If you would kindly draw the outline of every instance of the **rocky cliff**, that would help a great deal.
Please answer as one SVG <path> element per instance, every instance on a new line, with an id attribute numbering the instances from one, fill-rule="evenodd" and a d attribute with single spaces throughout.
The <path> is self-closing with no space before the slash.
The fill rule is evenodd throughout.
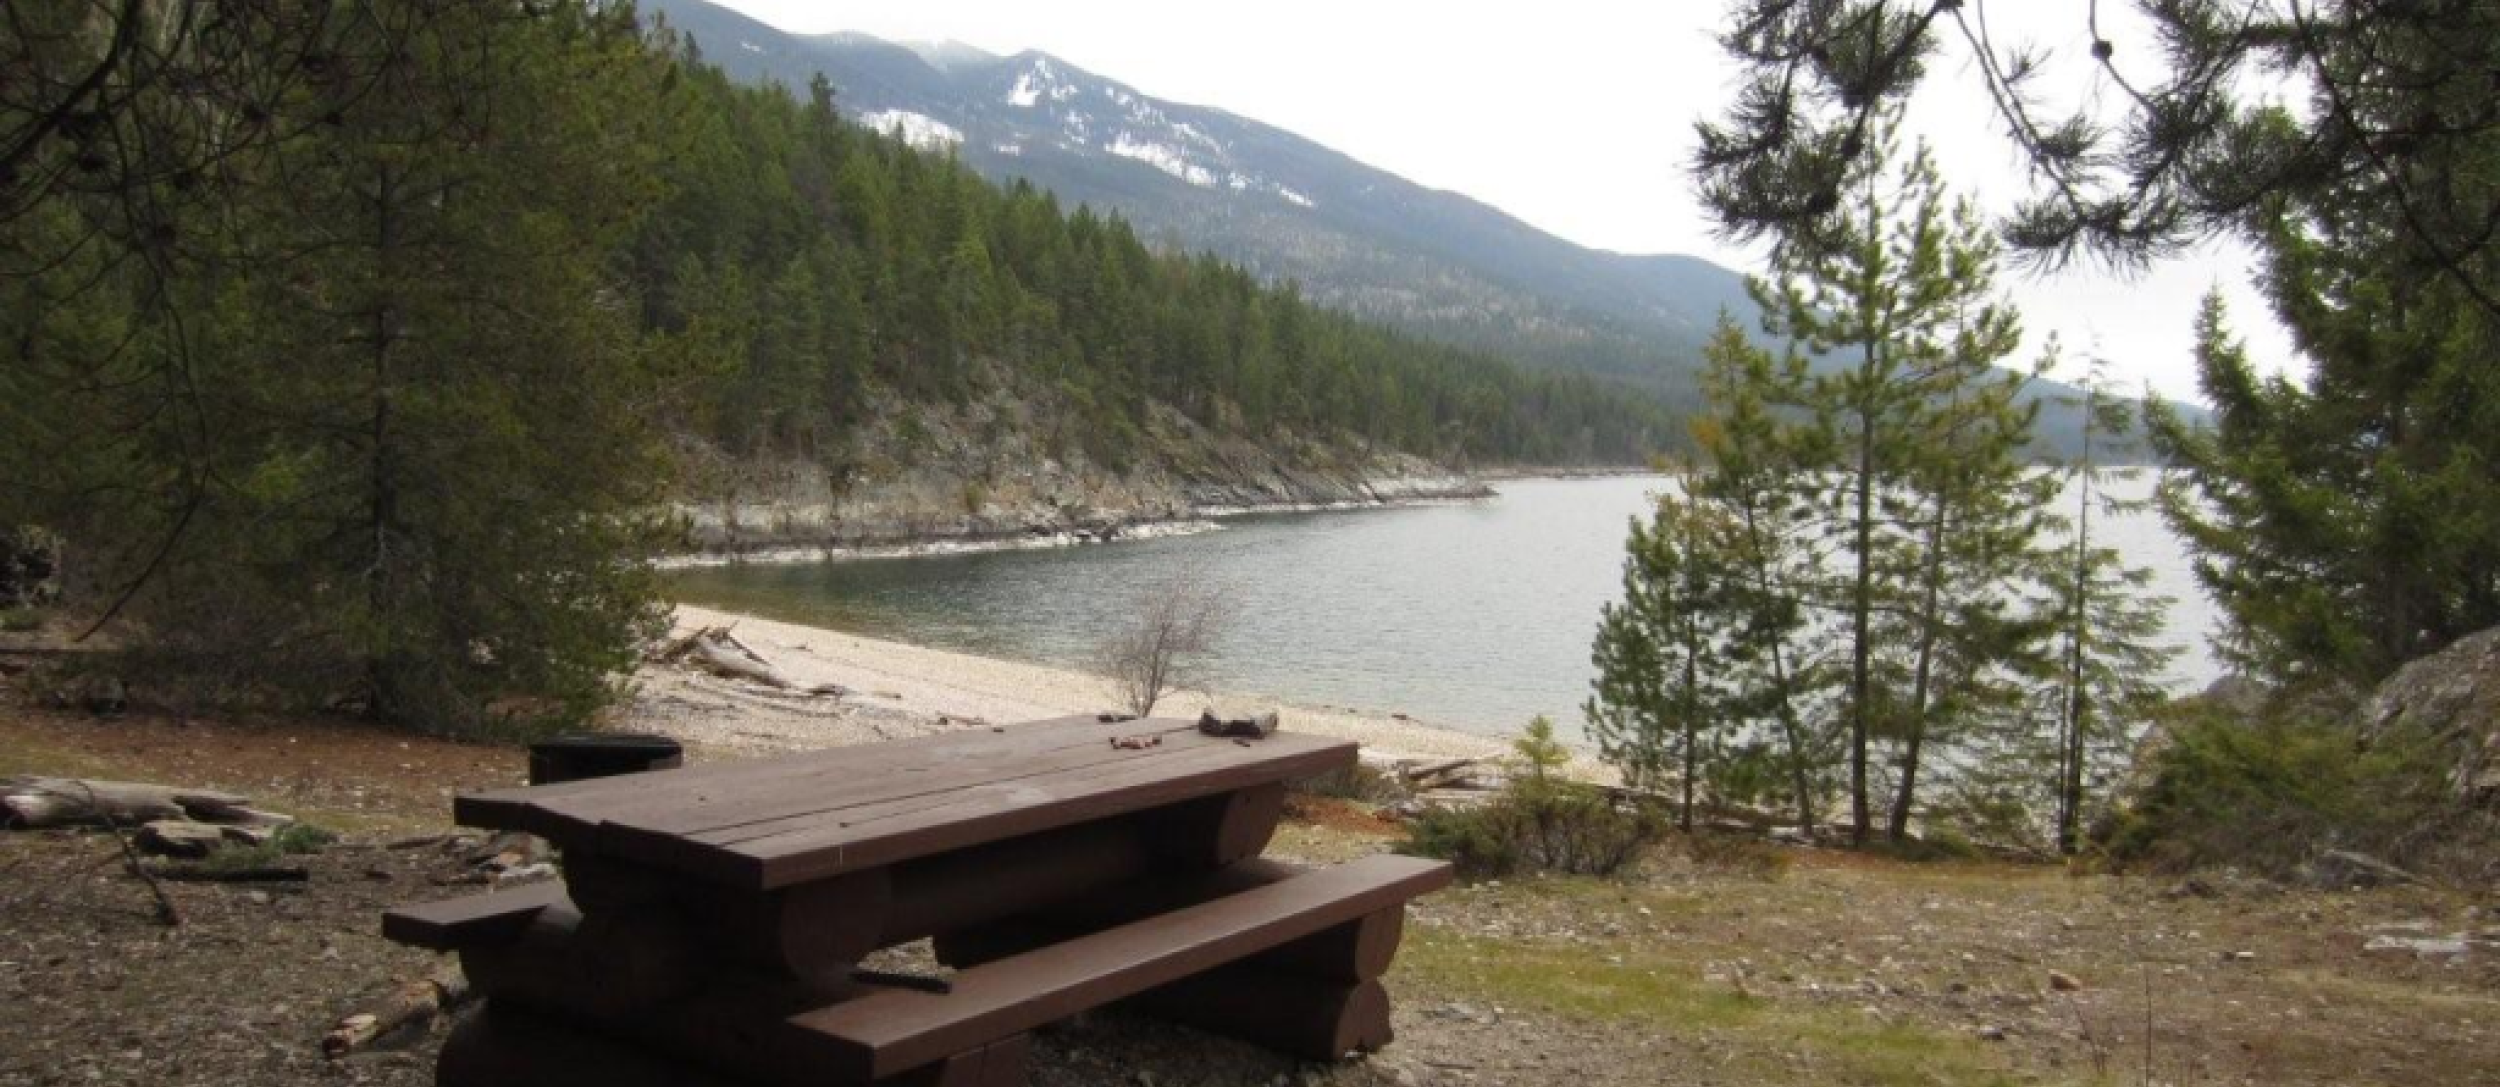
<path id="1" fill-rule="evenodd" d="M 1418 456 L 1272 434 L 1259 441 L 1215 434 L 1176 411 L 1157 407 L 1136 436 L 1110 443 L 1076 431 L 1067 412 L 1051 398 L 998 393 L 961 405 L 881 403 L 843 448 L 828 454 L 732 457 L 712 447 L 690 446 L 684 460 L 693 466 L 676 507 L 687 553 L 718 557 L 923 544 L 1103 539 L 1221 514 L 1270 509 L 1339 508 L 1487 496 L 1484 484 Z"/>

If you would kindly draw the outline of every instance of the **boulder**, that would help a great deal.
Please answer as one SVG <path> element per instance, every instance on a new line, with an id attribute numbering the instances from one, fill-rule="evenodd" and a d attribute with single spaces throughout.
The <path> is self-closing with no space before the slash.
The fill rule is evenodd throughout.
<path id="1" fill-rule="evenodd" d="M 2437 652 L 2406 664 L 2362 702 L 2357 712 L 2356 728 L 2366 744 L 2401 738 L 2428 739 L 2455 761 L 2448 782 L 2456 800 L 2485 803 L 2500 795 L 2500 626 L 2466 637 Z"/>

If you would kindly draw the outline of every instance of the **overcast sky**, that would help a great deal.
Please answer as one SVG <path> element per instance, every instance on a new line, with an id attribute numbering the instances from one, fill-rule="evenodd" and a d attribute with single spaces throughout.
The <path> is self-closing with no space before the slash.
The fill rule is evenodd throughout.
<path id="1" fill-rule="evenodd" d="M 893 40 L 956 40 L 1001 54 L 1036 48 L 1160 98 L 1214 106 L 1295 132 L 1424 185 L 1465 193 L 1582 245 L 1622 251 L 1694 253 L 1753 274 L 1760 256 L 1716 241 L 1684 174 L 1695 119 L 1719 112 L 1736 73 L 1710 36 L 1725 7 L 1710 0 L 1638 3 L 1549 0 L 1523 6 L 1391 0 L 1281 0 L 1214 6 L 1160 2 L 989 0 L 726 0 L 729 6 L 794 33 L 860 30 Z M 2219 284 L 2257 361 L 2271 371 L 2290 367 L 2289 347 L 2249 284 L 2253 261 L 2237 244 L 2218 244 L 2134 278 L 2084 268 L 2040 278 L 2009 274 L 2007 284 L 2024 315 L 2032 354 L 2051 330 L 2063 337 L 2070 362 L 2095 340 L 2119 377 L 2178 398 L 2195 398 L 2190 325 L 2200 296 Z M 1934 142 L 1948 181 L 2002 209 L 2021 192 L 2021 169 L 1957 48 L 1913 107 L 1911 126 Z M 2083 4 L 2001 0 L 1983 5 L 1999 42 L 2024 38 L 2053 50 L 2051 79 L 2084 102 L 2101 92 L 2087 63 Z M 2103 12 L 2121 63 L 2151 46 L 2117 10 Z"/>

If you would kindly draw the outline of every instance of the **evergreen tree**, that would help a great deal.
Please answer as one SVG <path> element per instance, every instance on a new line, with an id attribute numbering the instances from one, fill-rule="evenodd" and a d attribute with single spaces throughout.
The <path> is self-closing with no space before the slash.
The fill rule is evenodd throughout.
<path id="1" fill-rule="evenodd" d="M 2488 88 L 2467 90 L 2453 80 L 2415 81 L 2464 63 L 2483 64 L 2497 47 L 2488 33 L 2468 44 L 2432 16 L 2492 21 L 2491 5 L 2440 5 L 2383 14 L 2379 31 L 2363 39 L 2322 31 L 2310 60 L 2342 88 L 2333 115 L 2370 136 L 2403 174 L 2336 174 L 2314 180 L 2299 196 L 2267 200 L 2250 216 L 2265 258 L 2264 291 L 2306 365 L 2303 378 L 2262 379 L 2228 331 L 2220 303 L 2210 301 L 2198 324 L 2197 366 L 2216 424 L 2204 434 L 2161 420 L 2155 440 L 2185 471 L 2165 510 L 2200 554 L 2199 575 L 2228 615 L 2232 663 L 2261 675 L 2326 685 L 2369 685 L 2408 661 L 2500 620 L 2500 369 L 2500 311 L 2489 302 L 2500 281 L 2500 250 L 2491 246 L 2491 208 L 2500 205 L 2500 126 L 2491 122 Z"/>
<path id="2" fill-rule="evenodd" d="M 2171 599 L 2150 592 L 2151 569 L 2127 564 L 2122 554 L 2095 534 L 2102 519 L 2142 513 L 2147 503 L 2127 500 L 2106 491 L 2104 482 L 2135 480 L 2138 470 L 2105 466 L 2130 462 L 2132 424 L 2122 398 L 2110 394 L 2104 361 L 2094 356 L 2078 385 L 2081 395 L 2073 402 L 2082 424 L 2080 451 L 2062 474 L 2072 498 L 2070 533 L 2051 579 L 2057 643 L 2056 725 L 2052 775 L 2057 849 L 2066 855 L 2077 851 L 2091 785 L 2112 761 L 2123 756 L 2136 730 L 2166 696 L 2159 680 L 2177 650 L 2158 642 Z"/>
<path id="3" fill-rule="evenodd" d="M 2028 167 L 2032 188 L 2004 223 L 2011 244 L 2052 266 L 2085 252 L 2131 265 L 2175 255 L 2203 236 L 2231 232 L 2266 246 L 2278 213 L 2323 224 L 2363 210 L 2408 254 L 2415 282 L 2436 282 L 2487 321 L 2500 320 L 2500 233 L 2492 229 L 2495 184 L 2490 147 L 2500 128 L 2488 73 L 2500 69 L 2500 8 L 2485 0 L 2297 0 L 2288 4 L 2187 0 L 2143 0 L 2135 5 L 2141 39 L 2110 40 L 2097 3 L 2061 8 L 2091 43 L 2060 68 L 2039 45 L 1989 34 L 1985 4 L 1923 0 L 1743 0 L 1731 6 L 1722 43 L 1741 69 L 1735 99 L 1722 120 L 1701 123 L 1693 170 L 1702 195 L 1724 228 L 1739 238 L 1820 236 L 1844 203 L 1858 162 L 1878 147 L 1872 135 L 1937 72 L 1978 83 Z M 2042 96 L 2038 85 L 2061 77 L 2123 88 L 2115 104 L 2101 93 Z M 2067 114 L 2043 104 L 2046 97 L 2083 103 Z M 1966 48 L 1958 63 L 1938 63 L 1940 51 Z"/>
<path id="4" fill-rule="evenodd" d="M 2025 458 L 2040 403 L 2021 398 L 2031 375 L 1996 369 L 1992 364 L 2012 353 L 2018 339 L 2010 312 L 1982 304 L 1958 320 L 1935 373 L 1941 397 L 1904 482 L 1907 578 L 1901 609 L 1886 617 L 1884 641 L 1909 647 L 1906 680 L 1893 733 L 1894 796 L 1887 823 L 1887 838 L 1905 841 L 1926 767 L 1938 754 L 1992 741 L 1992 734 L 2030 726 L 2021 711 L 2028 679 L 2045 667 L 2040 655 L 2047 626 L 2018 607 L 2023 591 L 2037 571 L 2037 542 L 2050 526 L 2058 478 Z M 1984 259 L 1972 273 L 1983 284 L 1988 278 Z"/>
<path id="5" fill-rule="evenodd" d="M 1622 600 L 1603 605 L 1592 657 L 1598 672 L 1583 710 L 1602 759 L 1620 769 L 1627 786 L 1655 791 L 1672 781 L 1680 788 L 1679 821 L 1688 833 L 1695 825 L 1696 789 L 1703 776 L 1711 737 L 1727 720 L 1720 649 L 1733 613 L 1724 595 L 1736 588 L 1733 573 L 1719 568 L 1727 526 L 1712 522 L 1713 509 L 1672 494 L 1659 494 L 1648 524 L 1633 518 L 1626 546 Z"/>
<path id="6" fill-rule="evenodd" d="M 1802 830 L 1810 835 L 1818 825 L 1819 799 L 1841 748 L 1822 708 L 1837 672 L 1816 654 L 1811 595 L 1827 560 L 1817 532 L 1820 451 L 1808 446 L 1806 430 L 1784 416 L 1808 380 L 1803 356 L 1792 353 L 1777 361 L 1724 313 L 1707 348 L 1704 387 L 1713 412 L 1694 423 L 1695 441 L 1705 461 L 1687 485 L 1694 501 L 1713 505 L 1726 526 L 1724 567 L 1732 580 L 1717 593 L 1733 617 L 1722 651 L 1728 694 L 1722 705 L 1733 729 L 1769 728 L 1777 738 L 1777 764 Z"/>
<path id="7" fill-rule="evenodd" d="M 136 642 L 208 685 L 332 704 L 349 700 L 379 719 L 435 730 L 475 730 L 514 715 L 578 720 L 610 693 L 611 676 L 629 663 L 652 599 L 636 533 L 664 475 L 647 422 L 650 365 L 606 259 L 656 200 L 664 59 L 648 55 L 630 22 L 580 5 L 391 2 L 341 9 L 324 25 L 319 70 L 270 101 L 277 136 L 222 164 L 218 205 L 176 226 L 182 245 L 139 255 L 163 304 L 128 306 L 134 336 L 119 349 L 198 390 L 181 412 L 162 412 L 147 389 L 100 382 L 123 357 L 80 355 L 30 396 L 88 431 L 104 501 L 61 492 L 26 516 L 66 530 L 107 584 L 135 586 Z"/>
<path id="8" fill-rule="evenodd" d="M 2001 475 L 1998 464 L 1965 470 L 1952 462 L 1975 454 L 2008 459 L 1993 442 L 2012 424 L 2027 433 L 2029 418 L 2009 419 L 2005 405 L 1979 409 L 1966 394 L 2018 340 L 2011 316 L 1991 301 L 1994 250 L 1967 203 L 1952 204 L 1923 145 L 1895 168 L 1886 137 L 1877 136 L 1884 148 L 1859 161 L 1850 203 L 1820 236 L 1791 239 L 1774 255 L 1775 286 L 1755 285 L 1767 330 L 1817 352 L 1846 352 L 1848 369 L 1807 382 L 1798 407 L 1813 419 L 1807 439 L 1832 479 L 1825 521 L 1849 561 L 1825 601 L 1843 616 L 1847 663 L 1843 712 L 1847 727 L 1852 838 L 1862 844 L 1872 829 L 1870 755 L 1877 740 L 1896 734 L 1910 759 L 1902 780 L 1914 788 L 1916 755 L 1926 730 L 1929 673 L 1907 676 L 1880 655 L 1885 615 L 1941 605 L 1918 590 L 1943 574 L 1943 539 L 1923 558 L 1920 534 L 1900 527 L 1926 516 L 1931 534 L 1953 528 L 1954 507 L 1980 477 Z M 1920 669 L 1932 667 L 1937 624 L 1919 623 Z M 1937 436 L 1974 436 L 1974 441 L 1935 442 Z"/>

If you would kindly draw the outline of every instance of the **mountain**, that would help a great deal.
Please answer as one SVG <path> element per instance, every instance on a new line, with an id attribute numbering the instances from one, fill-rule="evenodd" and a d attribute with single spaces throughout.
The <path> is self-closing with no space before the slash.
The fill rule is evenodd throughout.
<path id="1" fill-rule="evenodd" d="M 1294 280 L 1315 301 L 1449 342 L 1496 352 L 1519 360 L 1686 388 L 1702 345 L 1723 305 L 1749 309 L 1739 274 L 1696 257 L 1607 253 L 1574 245 L 1470 197 L 1419 185 L 1289 132 L 1220 109 L 1167 102 L 1039 51 L 999 57 L 958 43 L 900 45 L 858 33 L 795 36 L 702 0 L 646 0 L 642 7 L 693 38 L 705 59 L 744 81 L 774 81 L 802 90 L 820 70 L 831 80 L 844 112 L 882 130 L 900 129 L 915 142 L 954 144 L 965 163 L 992 179 L 1026 178 L 1064 202 L 1118 210 L 1148 240 L 1182 249 L 1207 249 L 1270 280 Z"/>
<path id="2" fill-rule="evenodd" d="M 1445 342 L 1498 354 L 1534 367 L 1564 369 L 1634 382 L 1681 404 L 1696 405 L 1700 350 L 1721 311 L 1754 314 L 1741 274 L 1696 256 L 1623 254 L 1577 246 L 1466 195 L 1421 186 L 1290 132 L 1219 109 L 1162 100 L 1039 51 L 1000 56 L 960 43 L 895 43 L 857 32 L 795 36 L 704 0 L 643 0 L 642 8 L 693 39 L 705 59 L 741 81 L 804 88 L 821 71 L 846 115 L 924 146 L 950 146 L 967 166 L 997 181 L 1027 180 L 1067 204 L 1117 210 L 1146 239 L 1170 250 L 1208 250 L 1268 281 L 1294 280 L 1310 300 Z M 2044 380 L 2030 392 L 2044 402 L 2039 443 L 2046 452 L 2071 450 L 2079 430 L 2070 385 Z M 2191 420 L 2204 417 L 2200 408 L 2176 405 Z"/>

